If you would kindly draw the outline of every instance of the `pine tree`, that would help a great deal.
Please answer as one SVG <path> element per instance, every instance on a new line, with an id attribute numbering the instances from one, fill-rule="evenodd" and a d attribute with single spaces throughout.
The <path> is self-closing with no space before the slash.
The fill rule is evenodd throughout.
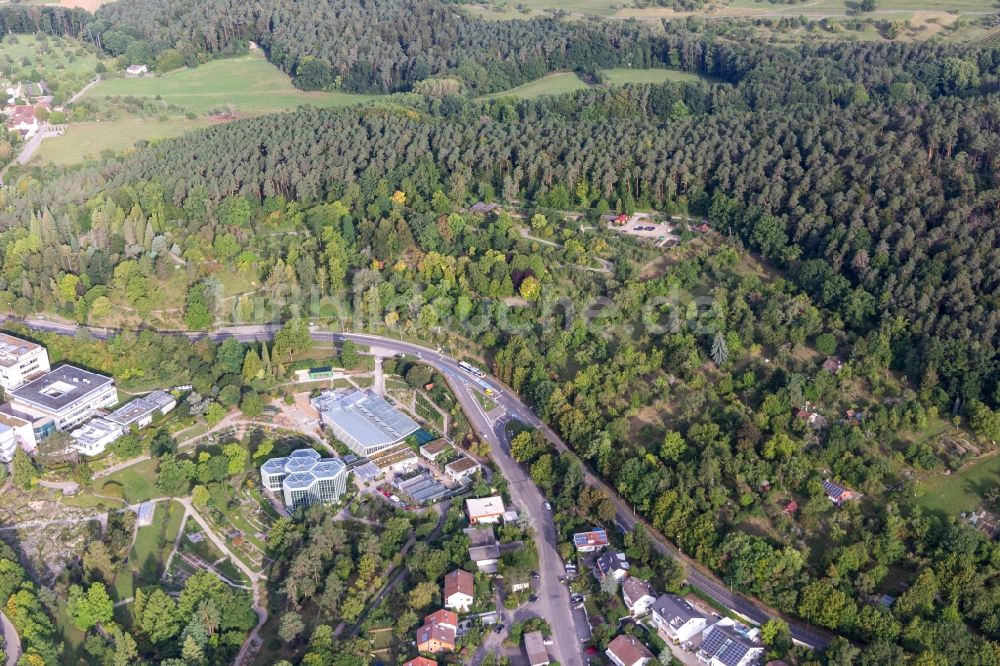
<path id="1" fill-rule="evenodd" d="M 728 359 L 729 352 L 727 344 L 721 332 L 717 332 L 713 340 L 711 351 L 711 355 L 716 365 L 720 367 L 726 363 Z"/>

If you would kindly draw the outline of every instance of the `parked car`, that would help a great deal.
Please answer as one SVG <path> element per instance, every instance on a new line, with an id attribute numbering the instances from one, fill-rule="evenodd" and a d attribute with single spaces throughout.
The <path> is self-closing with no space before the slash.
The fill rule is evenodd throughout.
<path id="1" fill-rule="evenodd" d="M 537 595 L 532 594 L 532 595 L 529 596 L 529 603 L 535 603 L 538 599 Z"/>
<path id="2" fill-rule="evenodd" d="M 544 508 L 549 511 L 553 510 L 551 504 L 547 501 L 545 502 L 544 503 Z"/>
<path id="3" fill-rule="evenodd" d="M 536 571 L 532 571 L 530 575 L 532 579 L 539 579 L 540 577 L 539 573 Z"/>
<path id="4" fill-rule="evenodd" d="M 504 624 L 499 624 L 495 626 L 494 631 L 494 632 L 498 634 L 502 632 L 505 626 Z"/>

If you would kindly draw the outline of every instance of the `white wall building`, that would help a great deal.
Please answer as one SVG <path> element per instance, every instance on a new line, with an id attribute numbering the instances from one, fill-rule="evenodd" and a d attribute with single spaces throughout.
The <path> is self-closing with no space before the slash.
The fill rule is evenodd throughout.
<path id="1" fill-rule="evenodd" d="M 34 434 L 30 422 L 4 413 L 0 413 L 0 463 L 6 463 L 12 460 L 17 447 L 21 446 L 28 454 L 33 453 L 35 446 Z"/>
<path id="2" fill-rule="evenodd" d="M 107 446 L 122 436 L 124 432 L 121 426 L 103 417 L 96 417 L 91 419 L 72 431 L 71 435 L 74 440 L 73 448 L 82 455 L 89 456 L 96 456 L 101 454 L 105 451 Z"/>
<path id="3" fill-rule="evenodd" d="M 118 401 L 117 392 L 112 378 L 68 365 L 63 365 L 38 378 L 27 383 L 12 392 L 10 404 L 15 415 L 32 420 L 36 440 L 44 439 L 56 430 L 69 430 L 91 417 L 99 410 L 114 406 Z"/>
<path id="4" fill-rule="evenodd" d="M 679 644 L 690 640 L 707 627 L 707 617 L 698 611 L 688 602 L 680 596 L 671 594 L 665 594 L 657 598 L 650 607 L 652 623 L 663 640 Z"/>
<path id="5" fill-rule="evenodd" d="M 0 333 L 0 386 L 9 393 L 24 384 L 27 380 L 50 370 L 50 364 L 47 350 L 42 346 L 5 333 Z"/>
<path id="6" fill-rule="evenodd" d="M 106 419 L 121 426 L 123 430 L 127 430 L 133 425 L 140 429 L 148 426 L 156 414 L 167 414 L 176 407 L 176 398 L 161 390 L 156 390 L 145 396 L 132 400 L 110 414 Z"/>

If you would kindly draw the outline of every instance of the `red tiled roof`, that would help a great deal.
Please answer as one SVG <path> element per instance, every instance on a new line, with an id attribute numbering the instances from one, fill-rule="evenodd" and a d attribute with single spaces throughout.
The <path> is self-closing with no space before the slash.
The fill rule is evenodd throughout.
<path id="1" fill-rule="evenodd" d="M 469 572 L 462 570 L 455 570 L 445 575 L 444 590 L 444 597 L 446 601 L 456 594 L 460 593 L 468 595 L 470 597 L 474 597 L 474 576 Z"/>
<path id="2" fill-rule="evenodd" d="M 630 666 L 635 663 L 644 658 L 651 659 L 653 656 L 649 650 L 639 641 L 635 637 L 622 634 L 611 641 L 608 646 L 608 651 L 612 652 L 625 666 Z"/>
<path id="3" fill-rule="evenodd" d="M 437 666 L 437 662 L 431 659 L 421 656 L 415 658 L 404 663 L 403 666 Z"/>

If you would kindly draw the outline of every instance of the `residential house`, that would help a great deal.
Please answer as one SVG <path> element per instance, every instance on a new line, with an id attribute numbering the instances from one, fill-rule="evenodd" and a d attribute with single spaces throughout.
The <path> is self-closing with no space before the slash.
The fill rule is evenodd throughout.
<path id="1" fill-rule="evenodd" d="M 787 503 L 783 509 L 783 512 L 785 515 L 792 516 L 796 513 L 799 507 L 798 503 L 794 500 L 792 500 Z"/>
<path id="2" fill-rule="evenodd" d="M 625 554 L 621 552 L 613 550 L 606 550 L 595 560 L 594 571 L 595 575 L 600 581 L 610 576 L 616 581 L 620 581 L 628 575 L 629 571 L 630 565 Z"/>
<path id="3" fill-rule="evenodd" d="M 578 533 L 574 534 L 573 541 L 577 551 L 583 553 L 595 552 L 603 548 L 609 544 L 607 533 L 604 529 L 596 529 L 591 531 Z"/>
<path id="4" fill-rule="evenodd" d="M 524 634 L 524 645 L 528 660 L 529 666 L 547 666 L 550 662 L 543 635 L 540 631 L 532 631 Z"/>
<path id="5" fill-rule="evenodd" d="M 469 538 L 470 544 L 468 549 L 470 560 L 476 564 L 478 571 L 486 573 L 496 573 L 500 552 L 493 531 L 492 527 L 471 527 L 464 530 L 464 534 Z"/>
<path id="6" fill-rule="evenodd" d="M 24 139 L 30 139 L 36 134 L 39 128 L 39 124 L 36 112 L 35 107 L 30 105 L 18 105 L 11 108 L 7 125 L 8 130 L 20 133 Z"/>
<path id="7" fill-rule="evenodd" d="M 749 666 L 757 663 L 764 652 L 764 648 L 756 639 L 757 629 L 750 629 L 725 617 L 717 623 L 706 628 L 702 635 L 702 643 L 696 655 L 699 661 L 710 666 Z"/>
<path id="8" fill-rule="evenodd" d="M 696 610 L 688 601 L 677 595 L 671 594 L 664 594 L 655 600 L 651 606 L 651 616 L 652 622 L 659 636 L 665 641 L 679 644 L 690 640 L 705 629 L 707 625 L 707 616 Z"/>
<path id="9" fill-rule="evenodd" d="M 497 496 L 490 496 L 492 497 L 467 499 L 465 504 L 468 517 L 471 525 L 499 523 L 505 512 L 504 502 L 501 497 Z"/>
<path id="10" fill-rule="evenodd" d="M 824 369 L 833 374 L 837 374 L 843 366 L 843 361 L 837 357 L 828 357 L 822 365 L 823 369 Z"/>
<path id="11" fill-rule="evenodd" d="M 642 615 L 648 611 L 650 607 L 656 600 L 652 586 L 646 580 L 636 577 L 627 577 L 622 584 L 621 589 L 625 605 L 629 609 L 633 616 L 638 616 Z"/>
<path id="12" fill-rule="evenodd" d="M 139 64 L 134 64 L 129 66 L 126 70 L 126 76 L 130 76 L 133 77 L 138 76 L 142 76 L 148 73 L 148 66 Z"/>
<path id="13" fill-rule="evenodd" d="M 458 624 L 458 616 L 452 611 L 441 609 L 424 617 L 424 624 L 416 630 L 416 647 L 419 652 L 434 654 L 443 652 L 454 651 Z"/>
<path id="14" fill-rule="evenodd" d="M 445 474 L 454 481 L 461 481 L 472 476 L 481 469 L 480 464 L 471 458 L 463 455 L 461 458 L 445 466 Z"/>
<path id="15" fill-rule="evenodd" d="M 437 662 L 431 659 L 421 656 L 419 656 L 404 663 L 403 666 L 437 666 Z"/>
<path id="16" fill-rule="evenodd" d="M 460 569 L 449 572 L 445 577 L 444 584 L 444 604 L 447 609 L 463 612 L 468 612 L 474 600 L 474 575 L 468 572 Z"/>
<path id="17" fill-rule="evenodd" d="M 652 653 L 636 637 L 622 634 L 613 639 L 608 645 L 606 654 L 612 662 L 618 666 L 643 666 L 653 659 Z"/>
<path id="18" fill-rule="evenodd" d="M 855 491 L 828 480 L 824 480 L 822 485 L 825 494 L 838 508 L 843 502 L 859 498 L 862 494 Z"/>

